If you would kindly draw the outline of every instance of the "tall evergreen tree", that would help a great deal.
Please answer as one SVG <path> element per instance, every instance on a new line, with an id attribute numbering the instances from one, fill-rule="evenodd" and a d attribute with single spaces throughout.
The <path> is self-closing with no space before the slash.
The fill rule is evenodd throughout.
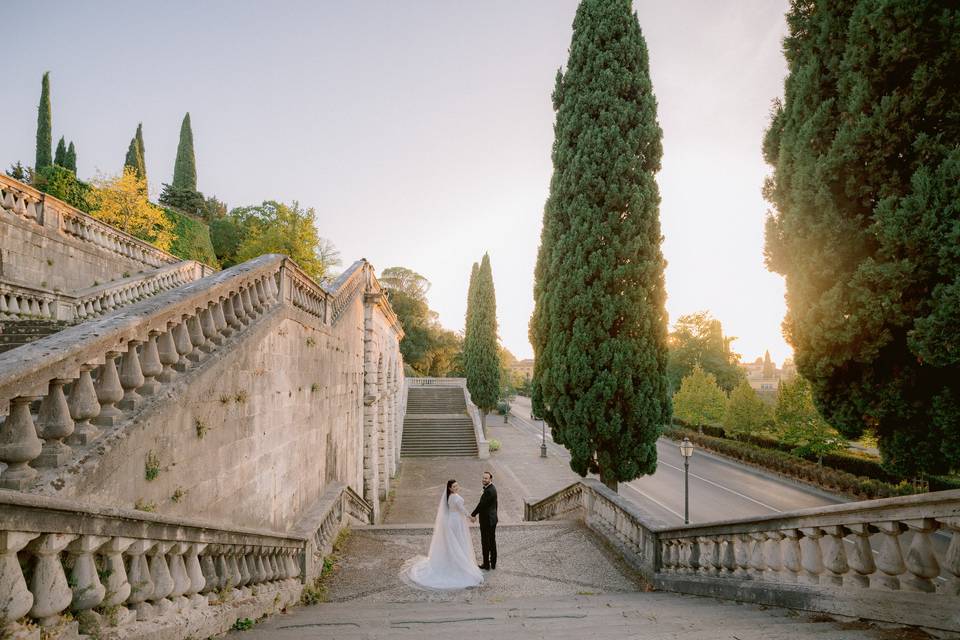
<path id="1" fill-rule="evenodd" d="M 485 254 L 478 269 L 471 274 L 472 291 L 468 305 L 468 324 L 465 334 L 469 336 L 469 342 L 465 342 L 464 352 L 467 386 L 473 401 L 481 411 L 484 431 L 486 430 L 486 415 L 494 409 L 499 398 L 500 380 L 499 346 L 497 334 L 496 301 L 492 271 L 489 256 Z"/>
<path id="2" fill-rule="evenodd" d="M 64 137 L 62 136 L 59 140 L 56 149 L 53 164 L 66 168 L 67 166 L 67 149 Z"/>
<path id="3" fill-rule="evenodd" d="M 135 135 L 130 141 L 124 163 L 124 166 L 130 168 L 134 171 L 138 178 L 144 181 L 146 187 L 146 173 L 143 144 L 142 131 L 142 123 L 139 123 Z"/>
<path id="4" fill-rule="evenodd" d="M 473 314 L 477 274 L 479 270 L 479 263 L 474 262 L 472 266 L 467 295 L 467 305 L 465 317 L 463 349 L 465 358 L 472 339 L 472 327 L 471 318 Z"/>
<path id="5" fill-rule="evenodd" d="M 783 104 L 776 104 L 762 150 L 775 171 L 764 190 L 776 213 L 767 220 L 766 255 L 768 268 L 786 276 L 787 310 L 783 331 L 795 350 L 798 371 L 810 382 L 818 408 L 827 422 L 852 439 L 869 427 L 875 428 L 886 467 L 897 474 L 912 475 L 960 468 L 960 340 L 960 249 L 960 70 L 960 7 L 955 3 L 855 0 L 833 3 L 793 0 L 787 18 L 789 33 L 783 42 L 788 68 Z"/>
<path id="6" fill-rule="evenodd" d="M 571 468 L 582 476 L 594 471 L 610 487 L 656 470 L 656 440 L 671 411 L 667 380 L 667 322 L 659 216 L 659 192 L 653 175 L 660 169 L 662 146 L 648 64 L 647 47 L 629 0 L 582 0 L 577 10 L 566 72 L 558 71 L 553 99 L 556 116 L 552 179 L 544 213 L 541 241 L 535 273 L 535 308 L 529 329 L 535 353 L 533 395 L 534 411 L 550 424 L 554 439 L 571 451 Z"/>
<path id="7" fill-rule="evenodd" d="M 52 165 L 52 116 L 50 96 L 49 72 L 45 72 L 42 78 L 42 85 L 40 102 L 38 108 L 38 115 L 36 139 L 36 152 L 35 169 L 39 170 Z"/>
<path id="8" fill-rule="evenodd" d="M 197 192 L 197 180 L 193 138 L 190 117 L 188 112 L 182 122 L 172 184 L 173 190 L 190 191 Z"/>
<path id="9" fill-rule="evenodd" d="M 77 169 L 76 160 L 76 149 L 72 140 L 69 144 L 65 157 L 66 163 L 65 167 L 72 171 L 76 174 Z"/>

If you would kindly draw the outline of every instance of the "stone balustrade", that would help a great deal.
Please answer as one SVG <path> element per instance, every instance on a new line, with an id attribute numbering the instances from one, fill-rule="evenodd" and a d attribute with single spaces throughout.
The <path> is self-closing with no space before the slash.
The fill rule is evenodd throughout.
<path id="1" fill-rule="evenodd" d="M 331 286 L 325 288 L 326 292 L 334 292 L 329 303 L 330 311 L 330 322 L 336 322 L 358 293 L 363 290 L 370 276 L 362 269 L 363 261 L 358 261 L 337 278 Z"/>
<path id="2" fill-rule="evenodd" d="M 37 225 L 53 228 L 82 241 L 152 268 L 180 262 L 179 258 L 157 248 L 145 241 L 138 239 L 92 217 L 85 213 L 53 197 L 5 175 L 0 175 L 0 207 L 5 212 Z"/>
<path id="3" fill-rule="evenodd" d="M 315 317 L 324 325 L 327 321 L 327 312 L 330 295 L 320 287 L 304 272 L 296 265 L 290 262 L 291 268 L 287 272 L 290 290 L 290 300 L 292 305 Z M 355 272 L 361 274 L 362 270 Z"/>
<path id="4" fill-rule="evenodd" d="M 0 320 L 15 320 L 36 318 L 41 319 L 58 320 L 58 309 L 62 296 L 54 292 L 9 282 L 0 282 Z"/>
<path id="5" fill-rule="evenodd" d="M 351 523 L 369 523 L 370 507 L 347 486 L 333 485 L 310 512 L 317 529 L 288 534 L 227 527 L 124 509 L 116 509 L 0 490 L 0 634 L 24 632 L 30 622 L 45 628 L 70 626 L 74 629 L 59 629 L 57 637 L 71 637 L 77 630 L 102 636 L 140 638 L 139 622 L 177 624 L 194 611 L 226 603 L 237 604 L 258 595 L 270 602 L 284 592 L 285 602 L 294 602 L 308 577 L 305 566 L 308 550 L 329 548 L 341 529 Z M 226 617 L 226 628 L 206 628 L 199 638 L 225 631 L 234 618 Z M 66 622 L 61 616 L 67 613 L 77 622 Z M 217 622 L 216 617 L 205 616 L 206 623 Z"/>
<path id="6" fill-rule="evenodd" d="M 451 386 L 466 387 L 466 378 L 450 378 L 428 377 L 408 377 L 406 378 L 408 386 Z"/>
<path id="7" fill-rule="evenodd" d="M 341 529 L 350 524 L 371 524 L 373 520 L 373 507 L 347 485 L 342 483 L 334 483 L 327 487 L 322 497 L 313 507 L 301 515 L 297 523 L 291 529 L 291 534 L 305 539 L 304 568 L 304 581 L 308 583 L 320 575 L 323 567 L 323 559 L 330 554 Z"/>
<path id="8" fill-rule="evenodd" d="M 207 278 L 152 297 L 124 308 L 121 312 L 75 326 L 1 355 L 0 411 L 7 414 L 0 431 L 0 462 L 7 464 L 0 476 L 0 487 L 24 491 L 37 477 L 37 468 L 63 466 L 73 457 L 72 447 L 89 445 L 101 432 L 135 416 L 147 396 L 153 395 L 177 376 L 199 364 L 280 303 L 279 283 L 286 258 L 271 255 L 262 257 Z"/>
<path id="9" fill-rule="evenodd" d="M 584 480 L 544 499 L 525 503 L 526 520 L 544 520 L 575 512 L 624 554 L 625 559 L 643 572 L 657 588 L 909 624 L 960 633 L 960 490 L 821 507 L 764 517 L 682 527 L 667 527 L 595 480 Z"/>
<path id="10" fill-rule="evenodd" d="M 72 313 L 65 320 L 88 320 L 162 292 L 172 290 L 201 278 L 213 272 L 212 268 L 192 260 L 170 265 L 165 265 L 144 274 L 140 274 L 80 291 L 74 295 L 61 297 Z"/>
<path id="11" fill-rule="evenodd" d="M 489 459 L 489 443 L 486 438 L 483 419 L 478 408 L 472 401 L 471 395 L 466 385 L 466 380 L 462 379 L 464 384 L 455 386 L 461 386 L 463 391 L 467 412 L 471 419 L 474 429 L 478 452 L 478 459 Z"/>

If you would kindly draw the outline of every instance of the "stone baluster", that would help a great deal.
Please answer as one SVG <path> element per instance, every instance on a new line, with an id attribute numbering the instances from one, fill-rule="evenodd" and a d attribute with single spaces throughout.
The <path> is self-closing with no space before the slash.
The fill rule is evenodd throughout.
<path id="1" fill-rule="evenodd" d="M 180 372 L 186 371 L 191 365 L 190 354 L 193 352 L 194 348 L 188 328 L 187 323 L 189 316 L 183 314 L 181 321 L 174 330 L 174 340 L 176 349 L 180 357 L 174 368 Z"/>
<path id="2" fill-rule="evenodd" d="M 254 554 L 256 583 L 261 584 L 268 580 L 268 574 L 265 568 L 263 554 L 265 549 L 261 548 L 256 549 Z"/>
<path id="3" fill-rule="evenodd" d="M 733 539 L 731 535 L 723 535 L 719 542 L 720 548 L 720 572 L 721 576 L 728 577 L 733 576 L 736 570 L 735 547 Z"/>
<path id="4" fill-rule="evenodd" d="M 937 590 L 933 581 L 940 573 L 940 566 L 938 562 L 929 536 L 935 532 L 938 526 L 936 520 L 929 518 L 922 518 L 914 520 L 907 520 L 903 522 L 913 533 L 912 540 L 905 559 L 907 574 L 901 581 L 901 585 L 905 590 L 932 593 Z"/>
<path id="5" fill-rule="evenodd" d="M 192 606 L 197 607 L 201 607 L 207 605 L 207 599 L 199 594 L 203 592 L 206 585 L 206 580 L 199 559 L 199 555 L 208 546 L 204 543 L 194 543 L 190 544 L 185 554 L 185 565 L 188 576 L 190 580 L 190 586 L 185 593 Z"/>
<path id="6" fill-rule="evenodd" d="M 208 353 L 214 351 L 218 345 L 223 345 L 223 340 L 216 328 L 213 312 L 211 306 L 217 303 L 211 302 L 199 313 L 202 331 L 207 340 L 205 349 Z"/>
<path id="7" fill-rule="evenodd" d="M 15 621 L 26 615 L 32 608 L 34 601 L 34 596 L 27 587 L 17 555 L 32 540 L 41 535 L 33 532 L 0 531 L 0 595 L 0 621 Z M 0 633 L 4 632 L 4 623 L 0 622 Z"/>
<path id="8" fill-rule="evenodd" d="M 250 319 L 248 318 L 244 309 L 240 293 L 239 290 L 231 294 L 231 308 L 238 324 L 235 328 L 239 331 L 250 323 Z"/>
<path id="9" fill-rule="evenodd" d="M 250 322 L 257 317 L 258 313 L 252 303 L 250 290 L 250 286 L 248 285 L 240 291 L 241 301 L 243 305 L 244 311 Z"/>
<path id="10" fill-rule="evenodd" d="M 784 569 L 783 577 L 785 582 L 792 583 L 798 582 L 799 576 L 801 569 L 801 554 L 799 542 L 801 535 L 800 531 L 796 529 L 789 529 L 782 532 L 784 536 L 784 541 L 781 549 Z"/>
<path id="11" fill-rule="evenodd" d="M 240 574 L 240 579 L 237 585 L 245 595 L 249 595 L 249 589 L 246 587 L 251 583 L 252 577 L 247 562 L 247 557 L 249 553 L 249 547 L 242 547 L 238 553 L 237 563 Z"/>
<path id="12" fill-rule="evenodd" d="M 698 538 L 689 538 L 685 540 L 687 551 L 687 555 L 686 562 L 687 572 L 691 574 L 695 574 L 699 573 L 701 566 L 701 548 Z"/>
<path id="13" fill-rule="evenodd" d="M 169 383 L 175 378 L 176 374 L 173 366 L 179 361 L 179 355 L 174 340 L 174 331 L 176 326 L 174 322 L 167 322 L 167 331 L 159 335 L 157 342 L 159 360 L 163 367 L 162 372 L 157 376 L 157 380 L 162 383 Z"/>
<path id="14" fill-rule="evenodd" d="M 671 559 L 671 554 L 672 540 L 662 540 L 660 543 L 660 570 L 664 573 L 673 573 L 674 569 Z M 323 532 L 324 521 L 317 534 L 317 548 L 324 549 Z"/>
<path id="15" fill-rule="evenodd" d="M 823 536 L 823 531 L 816 527 L 809 527 L 800 529 L 804 536 L 800 539 L 800 560 L 803 571 L 800 575 L 801 582 L 812 585 L 820 584 L 820 577 L 824 570 L 822 555 L 819 539 Z"/>
<path id="16" fill-rule="evenodd" d="M 106 587 L 102 584 L 94 560 L 94 553 L 111 539 L 107 537 L 90 535 L 82 535 L 68 545 L 68 550 L 74 557 L 74 564 L 71 574 L 70 584 L 73 594 L 70 606 L 74 612 L 86 611 L 100 604 L 106 594 Z"/>
<path id="17" fill-rule="evenodd" d="M 157 542 L 148 553 L 150 557 L 150 574 L 154 587 L 153 593 L 150 598 L 158 616 L 163 615 L 175 608 L 173 604 L 168 598 L 174 588 L 174 581 L 169 569 L 166 555 L 175 544 L 171 542 Z"/>
<path id="18" fill-rule="evenodd" d="M 299 551 L 295 549 L 291 549 L 287 559 L 290 566 L 290 578 L 294 580 L 299 580 L 302 572 Z"/>
<path id="19" fill-rule="evenodd" d="M 749 547 L 750 537 L 746 534 L 734 534 L 734 547 L 736 567 L 734 574 L 737 578 L 748 579 L 752 576 L 749 574 L 750 562 L 750 558 Z"/>
<path id="20" fill-rule="evenodd" d="M 72 434 L 74 429 L 74 423 L 71 416 L 63 388 L 70 380 L 66 379 L 54 379 L 48 383 L 48 392 L 41 402 L 37 422 L 37 430 L 38 436 L 44 439 L 41 453 L 33 464 L 38 467 L 55 467 L 63 465 L 70 459 L 72 451 L 68 445 L 64 444 L 63 439 Z"/>
<path id="21" fill-rule="evenodd" d="M 100 548 L 100 553 L 104 560 L 105 593 L 101 606 L 112 611 L 111 619 L 118 625 L 127 624 L 135 619 L 136 615 L 123 605 L 131 594 L 131 587 L 124 564 L 123 554 L 134 542 L 132 538 L 114 537 Z"/>
<path id="22" fill-rule="evenodd" d="M 188 574 L 184 558 L 184 554 L 190 549 L 191 543 L 179 542 L 172 545 L 169 554 L 169 568 L 171 577 L 173 581 L 173 587 L 168 596 L 177 608 L 182 611 L 189 607 L 190 603 L 185 594 L 192 588 L 192 580 Z"/>
<path id="23" fill-rule="evenodd" d="M 842 586 L 845 575 L 850 571 L 844 546 L 845 529 L 841 526 L 828 526 L 821 529 L 825 535 L 822 540 L 823 562 L 827 572 L 820 581 L 824 584 Z"/>
<path id="24" fill-rule="evenodd" d="M 941 525 L 950 531 L 951 540 L 944 556 L 943 566 L 949 575 L 949 580 L 943 588 L 943 592 L 955 596 L 960 595 L 960 517 L 955 518 L 945 518 L 940 521 Z"/>
<path id="25" fill-rule="evenodd" d="M 215 591 L 220 587 L 219 578 L 216 572 L 214 557 L 214 552 L 217 546 L 213 545 L 207 547 L 201 558 L 201 568 L 204 579 L 204 585 L 201 593 L 208 595 L 208 600 L 211 601 L 216 597 Z"/>
<path id="26" fill-rule="evenodd" d="M 232 331 L 227 325 L 224 315 L 223 308 L 223 297 L 216 302 L 212 302 L 210 307 L 214 324 L 217 334 L 217 344 L 220 345 L 224 344 Z"/>
<path id="27" fill-rule="evenodd" d="M 59 615 L 71 604 L 73 593 L 68 583 L 59 554 L 76 536 L 71 534 L 45 533 L 27 546 L 36 558 L 31 579 L 30 590 L 34 596 L 33 605 L 29 612 L 30 617 L 35 618 L 41 627 L 54 626 L 59 620 Z"/>
<path id="28" fill-rule="evenodd" d="M 124 394 L 119 404 L 121 409 L 130 410 L 135 409 L 143 400 L 142 396 L 138 393 L 138 389 L 143 385 L 145 381 L 140 362 L 140 358 L 137 347 L 142 343 L 137 340 L 129 340 L 127 352 L 122 355 L 120 373 L 120 381 Z"/>
<path id="29" fill-rule="evenodd" d="M 719 575 L 720 569 L 720 555 L 719 540 L 711 537 L 700 537 L 699 540 L 701 547 L 702 553 L 700 573 L 707 576 L 714 576 Z"/>
<path id="30" fill-rule="evenodd" d="M 231 300 L 230 296 L 220 297 L 220 303 L 216 306 L 217 312 L 216 318 L 217 326 L 224 338 L 228 338 L 236 332 L 236 319 L 233 315 Z"/>
<path id="31" fill-rule="evenodd" d="M 755 532 L 748 534 L 750 558 L 749 560 L 751 577 L 757 580 L 762 580 L 765 576 L 767 568 L 764 553 L 764 545 L 767 539 L 765 532 Z"/>
<path id="32" fill-rule="evenodd" d="M 94 420 L 94 424 L 102 426 L 112 426 L 118 423 L 123 413 L 115 405 L 123 399 L 123 390 L 117 370 L 115 360 L 119 353 L 115 351 L 108 351 L 105 362 L 101 369 L 95 386 L 98 400 L 101 406 L 99 414 Z"/>
<path id="33" fill-rule="evenodd" d="M 250 302 L 256 315 L 262 314 L 265 309 L 262 302 L 261 293 L 258 287 L 259 281 L 258 279 L 248 285 L 247 290 L 249 293 Z"/>
<path id="34" fill-rule="evenodd" d="M 874 527 L 882 534 L 878 551 L 875 560 L 880 573 L 875 573 L 872 577 L 871 586 L 889 590 L 900 590 L 900 577 L 906 570 L 900 545 L 901 526 L 897 521 L 872 523 Z"/>
<path id="35" fill-rule="evenodd" d="M 0 477 L 0 487 L 22 491 L 29 486 L 38 472 L 27 464 L 39 456 L 42 450 L 42 441 L 37 437 L 37 433 L 30 410 L 30 403 L 37 398 L 33 396 L 21 396 L 11 400 L 9 413 L 0 429 L 0 460 L 8 465 Z"/>
<path id="36" fill-rule="evenodd" d="M 775 582 L 783 581 L 783 564 L 781 550 L 781 542 L 784 538 L 784 534 L 779 531 L 769 531 L 765 533 L 767 539 L 765 545 L 764 554 L 767 571 L 765 579 Z"/>
<path id="37" fill-rule="evenodd" d="M 870 576 L 875 573 L 876 567 L 870 541 L 871 532 L 868 524 L 855 524 L 844 527 L 854 536 L 850 550 L 847 556 L 848 563 L 852 571 L 846 575 L 847 582 L 862 588 L 868 588 L 870 584 Z"/>
<path id="38" fill-rule="evenodd" d="M 96 366 L 92 364 L 85 364 L 80 367 L 79 378 L 73 383 L 67 403 L 70 415 L 74 422 L 73 433 L 65 440 L 70 445 L 86 445 L 93 441 L 99 434 L 99 430 L 89 422 L 99 415 L 101 409 L 94 386 L 90 372 Z"/>
<path id="39" fill-rule="evenodd" d="M 163 335 L 161 331 L 153 330 L 149 332 L 148 340 L 143 344 L 141 350 L 141 368 L 144 378 L 144 382 L 138 392 L 143 395 L 154 395 L 159 391 L 160 385 L 158 378 L 163 371 L 163 364 L 159 357 L 158 337 Z"/>
<path id="40" fill-rule="evenodd" d="M 156 542 L 142 539 L 134 542 L 128 549 L 129 562 L 128 579 L 132 590 L 127 601 L 136 612 L 136 620 L 141 621 L 147 620 L 153 617 L 153 607 L 146 601 L 154 595 L 154 585 L 146 556 L 146 552 L 153 548 Z"/>
<path id="41" fill-rule="evenodd" d="M 214 558 L 214 565 L 218 580 L 218 589 L 222 591 L 227 591 L 231 589 L 233 585 L 231 583 L 232 575 L 227 563 L 226 550 L 222 545 L 218 545 L 216 551 Z"/>
<path id="42" fill-rule="evenodd" d="M 187 324 L 190 340 L 194 348 L 188 356 L 191 361 L 199 363 L 205 359 L 210 349 L 200 323 L 200 310 L 198 307 L 194 315 L 188 317 Z"/>

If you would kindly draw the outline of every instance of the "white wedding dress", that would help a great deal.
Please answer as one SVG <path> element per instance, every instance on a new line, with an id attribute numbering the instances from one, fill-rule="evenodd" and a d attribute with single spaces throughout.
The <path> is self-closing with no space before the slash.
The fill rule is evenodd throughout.
<path id="1" fill-rule="evenodd" d="M 401 571 L 401 580 L 418 588 L 442 590 L 447 589 L 459 589 L 479 586 L 484 580 L 482 572 L 478 567 L 467 522 L 469 515 L 465 508 L 462 496 L 452 493 L 447 500 L 445 489 L 438 510 L 428 556 L 418 556 L 405 563 Z"/>

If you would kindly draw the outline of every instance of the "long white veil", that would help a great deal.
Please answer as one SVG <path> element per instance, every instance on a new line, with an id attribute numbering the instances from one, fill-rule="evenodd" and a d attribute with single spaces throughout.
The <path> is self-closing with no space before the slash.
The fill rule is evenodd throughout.
<path id="1" fill-rule="evenodd" d="M 449 495 L 445 484 L 441 496 L 435 520 L 428 556 L 434 558 L 439 557 L 448 547 L 448 539 L 447 541 L 448 529 L 447 522 L 449 511 Z"/>

